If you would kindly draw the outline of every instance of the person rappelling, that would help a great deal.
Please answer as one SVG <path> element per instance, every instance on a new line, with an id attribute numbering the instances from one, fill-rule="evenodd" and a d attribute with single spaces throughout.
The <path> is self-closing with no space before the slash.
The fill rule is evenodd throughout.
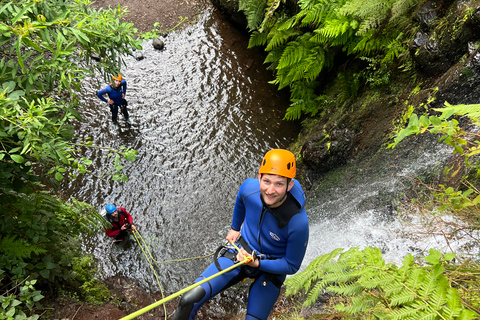
<path id="1" fill-rule="evenodd" d="M 123 79 L 122 75 L 118 74 L 118 77 L 112 76 L 113 82 L 111 83 L 105 88 L 97 92 L 97 95 L 99 99 L 107 103 L 110 109 L 112 116 L 112 120 L 114 125 L 118 125 L 117 119 L 119 107 L 124 117 L 126 122 L 130 125 L 131 123 L 127 109 L 128 103 L 125 99 L 126 92 L 127 88 L 127 84 L 125 79 Z M 108 96 L 108 101 L 104 96 L 106 93 Z"/>
<path id="2" fill-rule="evenodd" d="M 136 230 L 131 214 L 127 212 L 125 208 L 121 207 L 117 207 L 112 204 L 108 204 L 105 208 L 107 214 L 105 216 L 106 220 L 110 222 L 113 228 L 105 229 L 107 236 L 114 238 L 118 242 L 123 241 L 131 233 Z"/>
<path id="3" fill-rule="evenodd" d="M 174 320 L 194 320 L 197 312 L 205 302 L 224 290 L 248 278 L 254 280 L 250 287 L 247 310 L 246 320 L 267 319 L 280 293 L 280 289 L 287 275 L 296 273 L 300 267 L 306 251 L 309 235 L 309 225 L 305 208 L 305 195 L 299 182 L 294 179 L 296 172 L 295 155 L 287 150 L 275 149 L 266 153 L 262 161 L 257 179 L 249 178 L 242 184 L 237 194 L 231 227 L 225 239 L 233 246 L 222 246 L 216 251 L 215 260 L 195 281 L 199 285 L 183 294 L 174 315 Z"/>

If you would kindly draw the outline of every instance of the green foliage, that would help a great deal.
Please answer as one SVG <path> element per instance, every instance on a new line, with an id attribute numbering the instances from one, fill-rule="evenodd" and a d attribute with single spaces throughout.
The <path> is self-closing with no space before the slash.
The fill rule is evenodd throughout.
<path id="1" fill-rule="evenodd" d="M 9 294 L 7 291 L 4 295 L 0 296 L 0 303 L 2 307 L 0 310 L 0 319 L 15 320 L 33 320 L 40 319 L 38 315 L 27 316 L 24 311 L 28 310 L 30 313 L 34 311 L 35 307 L 39 307 L 38 303 L 44 297 L 39 290 L 35 290 L 34 286 L 36 283 L 36 279 L 31 281 L 25 281 L 25 285 L 20 285 L 20 290 L 18 294 Z"/>
<path id="2" fill-rule="evenodd" d="M 110 298 L 110 293 L 108 289 L 105 285 L 100 282 L 96 278 L 98 271 L 94 262 L 91 256 L 84 256 L 80 258 L 74 258 L 72 261 L 72 268 L 75 275 L 75 280 L 81 284 L 78 286 L 82 300 L 92 303 L 102 303 Z"/>
<path id="3" fill-rule="evenodd" d="M 2 56 L 0 63 L 0 201 L 2 208 L 0 219 L 0 286 L 5 292 L 2 299 L 7 319 L 27 319 L 23 312 L 40 298 L 39 291 L 33 289 L 33 284 L 42 289 L 58 289 L 78 281 L 72 269 L 72 260 L 81 255 L 81 236 L 103 230 L 104 219 L 90 205 L 71 199 L 65 203 L 44 186 L 57 187 L 64 178 L 74 179 L 80 174 L 89 173 L 88 167 L 94 162 L 80 155 L 85 148 L 104 148 L 112 158 L 113 171 L 103 174 L 115 180 L 124 181 L 129 180 L 122 172 L 123 168 L 122 161 L 135 161 L 137 151 L 124 148 L 115 149 L 93 145 L 89 138 L 75 144 L 71 142 L 74 137 L 74 123 L 82 120 L 76 109 L 81 82 L 86 76 L 100 73 L 106 78 L 119 72 L 123 57 L 132 53 L 133 48 L 141 49 L 140 40 L 134 39 L 135 30 L 132 24 L 120 22 L 127 10 L 120 8 L 96 11 L 90 8 L 91 2 L 87 0 L 56 1 L 50 0 L 27 0 L 19 2 L 0 1 L 0 49 Z M 32 282 L 26 287 L 21 287 L 20 294 L 16 294 L 18 283 L 22 283 L 26 278 Z M 94 282 L 89 279 L 79 285 L 89 282 L 86 286 L 93 292 Z M 93 54 L 100 60 L 92 61 Z"/>
<path id="4" fill-rule="evenodd" d="M 75 108 L 78 104 L 77 94 L 82 80 L 88 75 L 93 75 L 95 71 L 101 72 L 105 77 L 120 70 L 122 55 L 131 54 L 132 48 L 140 48 L 140 41 L 133 38 L 135 31 L 132 25 L 119 21 L 126 11 L 121 8 L 96 11 L 90 9 L 90 0 L 78 1 L 28 0 L 18 4 L 1 0 L 0 21 L 0 48 L 3 57 L 0 61 L 0 146 L 0 189 L 22 192 L 31 187 L 26 184 L 40 181 L 39 177 L 31 174 L 33 168 L 41 168 L 42 172 L 51 176 L 51 182 L 54 187 L 67 175 L 72 178 L 87 172 L 87 167 L 92 164 L 91 160 L 77 156 L 80 147 L 91 146 L 91 142 L 86 141 L 75 146 L 68 142 L 73 138 L 73 121 L 82 119 Z M 134 150 L 128 150 L 118 153 L 128 161 L 134 160 Z M 127 180 L 116 165 L 115 172 L 110 174 L 120 180 Z M 100 61 L 93 64 L 90 57 L 94 54 L 100 57 Z"/>
<path id="5" fill-rule="evenodd" d="M 303 96 L 297 84 L 316 90 L 321 73 L 332 67 L 336 57 L 345 52 L 348 58 L 367 61 L 369 65 L 349 77 L 355 83 L 344 87 L 348 90 L 344 97 L 355 97 L 361 79 L 365 80 L 368 85 L 377 86 L 389 83 L 390 70 L 402 62 L 405 66 L 409 66 L 408 42 L 413 33 L 404 33 L 411 21 L 412 12 L 422 0 L 391 0 L 387 1 L 375 0 L 366 2 L 362 0 L 301 0 L 297 2 L 300 7 L 299 13 L 292 13 L 281 6 L 281 0 L 239 0 L 239 8 L 246 14 L 249 29 L 253 31 L 249 46 L 265 46 L 268 55 L 265 61 L 276 74 L 276 78 L 272 83 L 277 84 L 279 89 L 289 86 L 291 90 L 291 108 L 284 117 L 289 120 L 299 119 L 302 114 L 314 116 L 321 107 L 308 89 Z"/>
<path id="6" fill-rule="evenodd" d="M 480 116 L 480 105 L 452 105 L 445 101 L 445 108 L 433 109 L 441 114 L 431 116 L 411 114 L 408 125 L 396 135 L 394 142 L 388 146 L 392 149 L 409 136 L 426 133 L 435 134 L 439 136 L 439 141 L 451 147 L 454 154 L 457 154 L 465 159 L 464 164 L 467 174 L 472 168 L 475 172 L 474 180 L 480 176 L 480 165 L 476 158 L 480 152 L 480 141 L 477 129 L 480 125 L 479 114 Z M 461 188 L 455 188 L 451 186 L 440 185 L 432 187 L 439 211 L 452 212 L 466 221 L 469 221 L 471 229 L 479 229 L 480 212 L 478 208 L 480 201 L 480 192 L 475 184 L 469 183 L 468 176 L 458 177 L 458 169 L 452 170 L 448 167 L 443 171 L 446 176 L 450 176 L 462 181 Z M 458 120 L 453 116 L 464 116 L 470 120 L 470 130 L 460 126 Z"/>
<path id="7" fill-rule="evenodd" d="M 72 203 L 66 203 L 46 193 L 38 192 L 28 195 L 11 192 L 1 196 L 3 213 L 0 217 L 0 232 L 5 235 L 0 244 L 0 269 L 5 272 L 2 276 L 7 277 L 11 280 L 19 282 L 28 276 L 34 279 L 38 279 L 41 286 L 48 282 L 65 281 L 72 278 L 70 265 L 72 258 L 80 254 L 80 233 L 87 234 L 102 230 L 102 224 L 104 220 L 90 205 L 72 199 Z"/>
<path id="8" fill-rule="evenodd" d="M 452 254 L 443 255 L 435 249 L 430 249 L 430 255 L 424 258 L 426 265 L 422 266 L 415 264 L 412 255 L 406 256 L 400 268 L 392 264 L 386 264 L 379 249 L 366 247 L 363 251 L 353 247 L 345 252 L 341 249 L 337 249 L 330 253 L 316 258 L 304 271 L 286 280 L 287 295 L 292 295 L 302 291 L 306 291 L 307 295 L 304 305 L 309 306 L 316 302 L 320 295 L 327 292 L 344 297 L 343 302 L 336 304 L 335 308 L 342 313 L 353 315 L 358 318 L 399 319 L 475 319 L 480 315 L 463 302 L 457 289 L 450 283 L 446 274 L 446 268 L 456 255 Z"/>

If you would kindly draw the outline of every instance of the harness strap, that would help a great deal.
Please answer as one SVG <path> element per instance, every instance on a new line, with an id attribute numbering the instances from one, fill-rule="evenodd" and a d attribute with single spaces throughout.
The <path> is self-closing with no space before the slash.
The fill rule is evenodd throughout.
<path id="1" fill-rule="evenodd" d="M 231 260 L 235 263 L 236 263 L 236 255 L 233 253 L 229 251 L 227 246 L 221 245 L 223 246 L 218 247 L 214 255 L 214 261 L 216 266 L 219 271 L 222 271 L 222 269 L 218 261 L 218 258 L 223 257 L 225 257 Z"/>
<path id="2" fill-rule="evenodd" d="M 252 251 L 250 247 L 246 241 L 241 235 L 237 241 L 238 241 L 238 242 L 244 250 L 245 250 L 251 255 L 252 255 Z"/>
<path id="3" fill-rule="evenodd" d="M 278 279 L 278 275 L 266 272 L 261 271 L 253 277 L 247 275 L 252 273 L 245 269 L 244 272 L 246 272 L 246 276 L 253 279 L 255 281 L 263 275 L 266 275 L 262 285 L 265 286 L 270 282 L 278 288 L 280 289 L 284 282 Z M 235 263 L 237 263 L 236 258 L 236 254 L 230 251 L 228 247 L 223 245 L 218 247 L 214 255 L 214 261 L 216 266 L 219 271 L 223 271 L 217 258 L 225 257 L 231 260 Z M 243 249 L 247 251 L 251 256 L 252 252 L 253 252 L 244 238 L 240 236 L 240 237 L 237 241 Z M 258 258 L 263 259 L 269 259 L 266 255 L 260 254 L 262 255 L 258 255 Z"/>

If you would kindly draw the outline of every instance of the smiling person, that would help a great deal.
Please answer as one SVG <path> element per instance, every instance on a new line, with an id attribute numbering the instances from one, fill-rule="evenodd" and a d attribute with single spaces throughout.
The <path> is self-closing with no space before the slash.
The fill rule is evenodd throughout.
<path id="1" fill-rule="evenodd" d="M 128 125 L 130 122 L 127 107 L 128 103 L 125 99 L 126 92 L 127 86 L 126 80 L 122 78 L 122 75 L 118 74 L 118 77 L 112 76 L 113 81 L 110 85 L 103 89 L 97 92 L 98 98 L 105 102 L 109 105 L 112 115 L 112 120 L 114 125 L 117 125 L 118 109 L 120 108 L 123 115 Z M 108 99 L 103 96 L 107 93 Z"/>
<path id="2" fill-rule="evenodd" d="M 114 238 L 118 241 L 123 241 L 128 234 L 136 229 L 135 225 L 133 223 L 133 219 L 131 215 L 127 212 L 125 208 L 119 207 L 118 208 L 112 204 L 108 204 L 105 208 L 107 213 L 105 217 L 112 225 L 112 228 L 105 230 L 107 235 Z"/>
<path id="3" fill-rule="evenodd" d="M 230 243 L 236 242 L 241 251 L 237 252 L 231 247 L 220 247 L 215 254 L 215 261 L 194 282 L 198 282 L 215 274 L 250 256 L 254 257 L 253 261 L 216 277 L 184 294 L 181 299 L 174 315 L 174 320 L 195 319 L 198 309 L 208 300 L 217 294 L 246 278 L 254 280 L 250 287 L 246 319 L 250 320 L 267 319 L 279 295 L 281 287 L 287 275 L 296 273 L 300 267 L 307 248 L 309 233 L 308 217 L 304 208 L 305 196 L 299 182 L 294 179 L 296 172 L 295 155 L 287 150 L 276 149 L 268 151 L 262 161 L 257 179 L 249 178 L 242 184 L 237 194 L 231 227 L 226 237 Z"/>

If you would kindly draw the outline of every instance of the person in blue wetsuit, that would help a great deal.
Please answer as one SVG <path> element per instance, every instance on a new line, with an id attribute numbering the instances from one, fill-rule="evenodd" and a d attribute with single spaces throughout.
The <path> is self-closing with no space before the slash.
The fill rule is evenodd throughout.
<path id="1" fill-rule="evenodd" d="M 112 120 L 115 125 L 117 124 L 118 111 L 119 106 L 124 116 L 127 123 L 130 124 L 129 115 L 128 116 L 127 106 L 128 104 L 125 98 L 127 87 L 126 80 L 122 79 L 122 77 L 120 74 L 116 77 L 112 75 L 113 83 L 98 92 L 97 95 L 100 99 L 108 104 L 110 108 L 112 115 Z M 108 96 L 108 101 L 104 96 L 106 93 Z"/>
<path id="2" fill-rule="evenodd" d="M 215 274 L 250 256 L 254 257 L 253 261 L 236 268 L 186 292 L 181 298 L 174 315 L 174 320 L 195 319 L 198 309 L 208 300 L 219 293 L 246 278 L 250 278 L 254 280 L 250 287 L 247 310 L 246 320 L 267 319 L 279 295 L 281 287 L 287 275 L 296 273 L 300 267 L 306 251 L 309 235 L 309 225 L 305 208 L 305 195 L 299 182 L 293 179 L 296 174 L 295 154 L 281 148 L 268 151 L 262 161 L 257 179 L 249 178 L 242 184 L 237 194 L 231 228 L 226 237 L 227 241 L 237 243 L 239 253 L 231 246 L 220 247 L 215 254 L 215 261 L 194 282 L 198 282 Z"/>

